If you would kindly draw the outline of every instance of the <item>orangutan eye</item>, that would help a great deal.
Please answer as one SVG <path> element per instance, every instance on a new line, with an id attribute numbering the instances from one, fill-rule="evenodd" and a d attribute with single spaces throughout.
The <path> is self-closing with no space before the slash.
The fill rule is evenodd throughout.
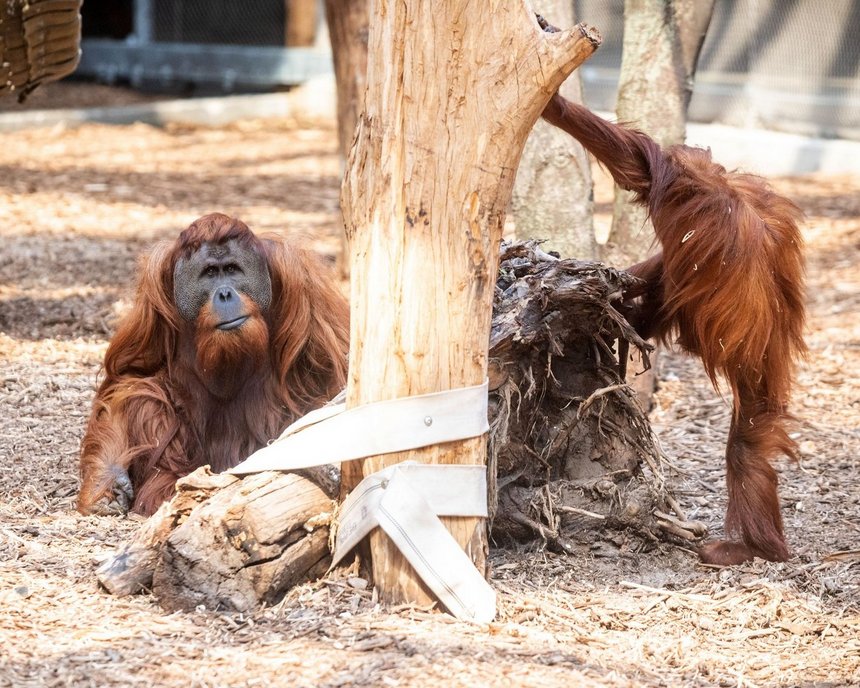
<path id="1" fill-rule="evenodd" d="M 240 269 L 238 265 L 234 264 L 227 264 L 224 268 L 226 274 L 233 275 L 239 273 Z"/>
<path id="2" fill-rule="evenodd" d="M 217 276 L 218 271 L 216 266 L 210 265 L 205 268 L 202 273 L 202 276 L 211 278 Z"/>

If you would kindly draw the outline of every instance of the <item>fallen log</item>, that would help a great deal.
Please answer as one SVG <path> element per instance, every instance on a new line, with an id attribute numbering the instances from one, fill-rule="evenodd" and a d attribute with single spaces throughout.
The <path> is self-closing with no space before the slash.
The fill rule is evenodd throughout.
<path id="1" fill-rule="evenodd" d="M 164 543 L 173 531 L 184 522 L 195 507 L 203 503 L 218 490 L 228 486 L 238 480 L 234 476 L 212 474 L 207 468 L 193 473 L 179 482 L 176 487 L 176 496 L 169 502 L 162 505 L 155 514 L 145 521 L 132 539 L 116 553 L 102 562 L 97 570 L 97 576 L 102 586 L 113 595 L 124 596 L 152 588 L 153 575 Z"/>
<path id="2" fill-rule="evenodd" d="M 177 495 L 144 523 L 134 538 L 97 568 L 98 581 L 111 593 L 122 596 L 150 589 L 167 610 L 203 607 L 227 611 L 249 611 L 262 603 L 271 603 L 298 582 L 323 575 L 330 563 L 329 528 L 334 511 L 339 477 L 336 470 L 328 467 L 293 473 L 261 473 L 241 479 L 228 474 L 213 475 L 206 466 L 177 482 Z"/>

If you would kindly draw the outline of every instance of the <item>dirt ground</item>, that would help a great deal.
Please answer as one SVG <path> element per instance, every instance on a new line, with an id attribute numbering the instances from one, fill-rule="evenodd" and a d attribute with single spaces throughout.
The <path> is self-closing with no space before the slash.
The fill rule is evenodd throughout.
<path id="1" fill-rule="evenodd" d="M 74 510 L 78 447 L 100 365 L 116 316 L 127 305 L 138 255 L 156 239 L 171 238 L 197 216 L 215 210 L 236 214 L 256 229 L 299 235 L 333 261 L 338 251 L 338 170 L 333 127 L 300 128 L 289 122 L 246 121 L 222 128 L 91 125 L 0 134 L 0 686 L 484 686 L 839 686 L 860 684 L 860 349 L 860 178 L 813 176 L 773 180 L 807 212 L 810 356 L 800 373 L 794 408 L 803 421 L 797 431 L 803 457 L 800 465 L 781 465 L 783 512 L 794 557 L 784 565 L 759 562 L 726 570 L 702 567 L 690 551 L 663 542 L 643 549 L 621 532 L 571 557 L 534 548 L 492 550 L 492 583 L 499 595 L 499 618 L 487 626 L 470 626 L 428 609 L 381 609 L 371 592 L 339 579 L 302 585 L 276 606 L 248 616 L 213 612 L 164 613 L 150 595 L 114 598 L 97 588 L 94 566 L 139 526 L 126 518 L 79 516 Z M 697 362 L 672 354 L 663 357 L 654 423 L 670 463 L 665 473 L 687 512 L 719 535 L 725 501 L 723 454 L 729 404 L 713 392 Z M 597 207 L 606 221 L 609 187 L 600 179 Z"/>

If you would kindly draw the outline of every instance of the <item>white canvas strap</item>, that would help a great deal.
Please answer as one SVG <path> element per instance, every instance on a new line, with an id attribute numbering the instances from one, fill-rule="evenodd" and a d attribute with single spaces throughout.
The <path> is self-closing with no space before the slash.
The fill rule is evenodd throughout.
<path id="1" fill-rule="evenodd" d="M 424 447 L 479 436 L 488 431 L 488 381 L 480 385 L 366 404 L 347 410 L 344 403 L 328 405 L 309 413 L 286 428 L 280 437 L 228 471 L 238 475 L 271 470 L 291 470 L 341 462 Z"/>
<path id="2" fill-rule="evenodd" d="M 340 512 L 333 560 L 335 564 L 377 526 L 383 529 L 427 585 L 454 616 L 483 624 L 495 617 L 495 593 L 440 520 L 439 516 L 487 517 L 486 470 L 485 466 L 424 464 L 405 462 L 384 469 L 366 477 L 346 498 Z M 305 415 L 286 429 L 279 438 L 229 471 L 238 475 L 270 470 L 292 470 L 409 450 L 482 435 L 489 430 L 487 413 L 488 381 L 482 385 L 367 404 L 347 410 L 344 403 L 332 404 Z"/>
<path id="3" fill-rule="evenodd" d="M 382 528 L 422 579 L 452 614 L 458 618 L 479 623 L 487 623 L 495 617 L 495 593 L 467 555 L 441 522 L 438 516 L 461 516 L 486 517 L 486 467 L 482 465 L 434 465 L 405 462 L 384 469 L 366 477 L 350 494 L 341 507 L 333 561 L 333 566 L 378 525 Z"/>

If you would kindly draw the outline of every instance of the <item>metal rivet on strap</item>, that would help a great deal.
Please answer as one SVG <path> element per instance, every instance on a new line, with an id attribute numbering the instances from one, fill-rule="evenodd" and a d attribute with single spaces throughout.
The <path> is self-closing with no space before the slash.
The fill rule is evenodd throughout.
<path id="1" fill-rule="evenodd" d="M 433 418 L 431 416 L 427 416 L 424 418 L 424 422 L 425 426 L 429 427 L 431 426 L 433 422 Z"/>

